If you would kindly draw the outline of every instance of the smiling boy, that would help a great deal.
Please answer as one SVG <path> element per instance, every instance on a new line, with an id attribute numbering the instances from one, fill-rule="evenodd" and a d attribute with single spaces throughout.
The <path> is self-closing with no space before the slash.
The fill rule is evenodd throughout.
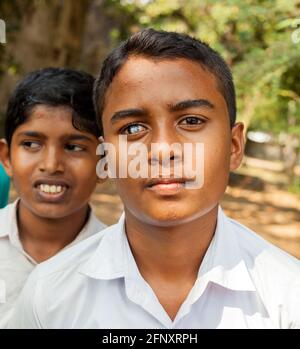
<path id="1" fill-rule="evenodd" d="M 226 217 L 219 205 L 228 181 L 229 172 L 240 165 L 243 154 L 243 124 L 236 122 L 235 91 L 230 71 L 223 59 L 206 44 L 181 34 L 155 31 L 148 29 L 134 35 L 114 50 L 104 62 L 101 74 L 96 83 L 94 99 L 99 122 L 103 127 L 105 141 L 119 150 L 120 136 L 127 136 L 128 145 L 139 142 L 148 148 L 148 168 L 159 162 L 161 172 L 166 158 L 175 166 L 178 155 L 164 152 L 164 144 L 204 144 L 204 181 L 202 186 L 192 189 L 186 185 L 194 181 L 189 175 L 178 178 L 172 173 L 167 177 L 161 174 L 156 178 L 116 178 L 117 190 L 124 204 L 124 213 L 118 223 L 63 253 L 54 260 L 36 269 L 24 290 L 10 327 L 23 328 L 278 328 L 294 328 L 300 326 L 300 268 L 297 260 L 262 239 L 249 229 Z M 150 149 L 155 143 L 160 150 L 160 156 L 155 158 Z"/>
<path id="2" fill-rule="evenodd" d="M 0 297 L 0 328 L 5 327 L 13 309 L 17 297 L 29 274 L 37 264 L 50 258 L 66 247 L 74 244 L 92 235 L 105 227 L 92 213 L 88 202 L 98 180 L 96 173 L 96 166 L 98 159 L 96 155 L 97 139 L 101 134 L 96 122 L 92 99 L 93 77 L 83 72 L 59 68 L 47 68 L 30 73 L 16 88 L 9 102 L 5 123 L 6 141 L 0 142 L 0 158 L 8 175 L 13 178 L 14 184 L 19 197 L 16 201 L 0 211 L 0 277 L 2 289 L 2 297 Z"/>

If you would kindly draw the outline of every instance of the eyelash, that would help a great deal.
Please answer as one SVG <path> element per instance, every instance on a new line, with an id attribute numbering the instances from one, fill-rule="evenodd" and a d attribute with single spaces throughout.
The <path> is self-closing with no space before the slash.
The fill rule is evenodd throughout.
<path id="1" fill-rule="evenodd" d="M 179 125 L 184 121 L 188 119 L 193 119 L 198 121 L 200 121 L 196 123 L 184 124 L 186 126 L 199 126 L 206 122 L 207 121 L 203 118 L 198 117 L 200 116 L 194 115 L 189 115 L 191 116 L 186 116 L 182 119 L 179 121 L 178 125 Z M 134 126 L 139 127 L 139 126 L 145 128 L 146 130 L 146 126 L 140 123 L 134 122 L 129 124 L 128 124 L 122 128 L 121 128 L 119 132 L 122 134 L 127 134 L 128 136 L 132 136 L 140 133 L 144 131 L 140 131 L 133 133 L 126 133 L 126 132 L 130 127 Z"/>
<path id="2" fill-rule="evenodd" d="M 36 144 L 39 146 L 40 146 L 39 142 L 35 141 L 23 141 L 21 144 L 21 146 L 25 148 L 26 149 L 35 150 L 39 147 L 33 148 L 29 145 Z"/>
<path id="3" fill-rule="evenodd" d="M 146 126 L 140 123 L 134 122 L 129 124 L 128 124 L 120 129 L 120 133 L 123 134 L 127 134 L 128 136 L 133 135 L 144 131 L 140 131 L 135 133 L 126 133 L 126 129 L 127 131 L 130 127 L 134 126 L 138 126 L 136 127 L 140 126 L 144 128 L 145 130 L 146 128 Z"/>
<path id="4" fill-rule="evenodd" d="M 76 151 L 74 150 L 68 149 L 68 151 L 81 152 L 85 150 L 85 148 L 83 146 L 74 144 L 67 144 L 65 147 L 65 148 L 70 147 L 77 147 L 82 149 Z"/>
<path id="5" fill-rule="evenodd" d="M 21 144 L 22 147 L 24 148 L 32 151 L 40 149 L 41 145 L 39 142 L 35 141 L 23 141 Z M 85 150 L 85 148 L 83 146 L 75 144 L 73 144 L 69 143 L 71 144 L 66 144 L 65 147 L 68 150 L 66 151 L 77 152 L 81 152 Z M 68 147 L 77 147 L 82 149 L 75 151 L 77 150 L 68 149 Z M 36 144 L 39 146 L 37 147 L 31 147 L 32 144 Z"/>
<path id="6" fill-rule="evenodd" d="M 207 121 L 203 118 L 198 117 L 200 116 L 194 115 L 188 115 L 190 116 L 185 116 L 184 118 L 180 120 L 178 124 L 180 125 L 182 122 L 187 120 L 188 119 L 193 119 L 199 121 L 201 122 L 186 124 L 183 125 L 192 126 L 201 125 Z"/>

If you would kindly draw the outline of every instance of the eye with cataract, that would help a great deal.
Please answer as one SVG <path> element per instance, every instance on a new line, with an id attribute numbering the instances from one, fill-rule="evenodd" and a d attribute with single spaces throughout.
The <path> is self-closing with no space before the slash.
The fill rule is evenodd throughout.
<path id="1" fill-rule="evenodd" d="M 134 123 L 136 124 L 131 124 L 126 126 L 121 129 L 121 133 L 127 135 L 132 135 L 140 133 L 148 129 L 144 126 L 140 124 L 138 124 Z"/>

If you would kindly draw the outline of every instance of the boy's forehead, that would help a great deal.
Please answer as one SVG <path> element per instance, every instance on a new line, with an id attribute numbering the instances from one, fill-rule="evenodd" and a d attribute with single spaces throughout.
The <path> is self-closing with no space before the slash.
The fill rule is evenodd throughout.
<path id="1" fill-rule="evenodd" d="M 35 105 L 30 111 L 29 109 L 28 115 L 24 122 L 17 127 L 16 131 L 29 128 L 38 130 L 41 132 L 48 133 L 55 129 L 56 132 L 60 132 L 65 129 L 70 129 L 74 128 L 72 124 L 72 112 L 71 108 L 62 106 Z"/>
<path id="2" fill-rule="evenodd" d="M 42 105 L 42 104 L 33 107 L 29 114 L 24 123 L 20 124 L 15 131 L 16 135 L 21 134 L 24 132 L 37 132 L 41 135 L 58 138 L 60 137 L 73 135 L 88 134 L 92 138 L 93 136 L 84 131 L 79 130 L 74 127 L 72 119 L 72 114 L 73 112 L 71 108 L 67 106 L 56 106 Z"/>
<path id="3" fill-rule="evenodd" d="M 116 80 L 123 83 L 142 83 L 146 81 L 143 78 L 154 80 L 159 77 L 161 79 L 171 79 L 177 76 L 187 77 L 188 78 L 195 75 L 208 79 L 215 80 L 214 76 L 202 65 L 200 63 L 184 58 L 156 58 L 141 56 L 133 56 L 128 58 L 118 73 L 113 81 Z"/>
<path id="4" fill-rule="evenodd" d="M 171 104 L 179 102 L 183 100 L 205 98 L 203 99 L 213 100 L 212 104 L 216 104 L 214 100 L 222 100 L 221 103 L 225 103 L 224 98 L 218 87 L 215 76 L 197 62 L 183 58 L 173 59 L 154 59 L 141 56 L 135 56 L 128 59 L 114 78 L 106 93 L 104 109 L 119 108 L 121 104 L 129 105 L 144 102 L 142 101 L 162 102 L 166 104 Z"/>
<path id="5" fill-rule="evenodd" d="M 30 111 L 27 120 L 28 122 L 40 119 L 41 120 L 45 120 L 53 118 L 59 118 L 64 121 L 71 121 L 68 119 L 72 118 L 72 110 L 70 107 L 62 105 L 60 106 L 53 106 L 49 105 L 39 104 L 40 105 L 35 105 Z"/>

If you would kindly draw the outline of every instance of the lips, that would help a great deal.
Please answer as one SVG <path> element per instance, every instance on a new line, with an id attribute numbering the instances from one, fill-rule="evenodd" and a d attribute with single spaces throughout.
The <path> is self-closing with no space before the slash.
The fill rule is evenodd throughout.
<path id="1" fill-rule="evenodd" d="M 161 195 L 173 195 L 181 191 L 185 187 L 185 183 L 187 180 L 183 178 L 154 178 L 156 179 L 152 179 L 147 182 L 146 188 Z"/>
<path id="2" fill-rule="evenodd" d="M 44 201 L 42 202 L 57 203 L 61 202 L 64 200 L 66 193 L 70 187 L 70 183 L 64 180 L 52 179 L 44 178 L 42 179 L 36 180 L 34 183 L 34 187 L 37 193 L 39 200 Z"/>
<path id="3" fill-rule="evenodd" d="M 151 188 L 151 187 L 159 185 L 163 186 L 166 185 L 166 186 L 171 185 L 184 184 L 187 180 L 183 178 L 156 178 L 149 180 L 147 183 L 147 187 Z"/>
<path id="4" fill-rule="evenodd" d="M 69 188 L 70 186 L 69 182 L 65 180 L 57 179 L 44 178 L 42 179 L 43 178 L 36 180 L 34 183 L 34 187 L 36 188 L 42 185 L 52 187 L 52 186 L 59 187 L 64 187 Z"/>

